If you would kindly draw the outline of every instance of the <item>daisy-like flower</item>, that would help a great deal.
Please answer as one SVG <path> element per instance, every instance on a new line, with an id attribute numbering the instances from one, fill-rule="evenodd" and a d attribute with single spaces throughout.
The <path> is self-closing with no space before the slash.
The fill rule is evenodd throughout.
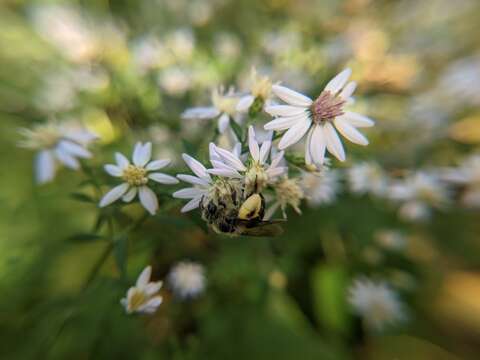
<path id="1" fill-rule="evenodd" d="M 121 198 L 125 202 L 131 202 L 138 194 L 141 205 L 153 216 L 158 208 L 158 201 L 156 195 L 148 186 L 150 181 L 152 181 L 163 184 L 175 184 L 179 182 L 175 177 L 158 172 L 161 169 L 168 165 L 171 161 L 166 159 L 151 161 L 152 145 L 150 142 L 143 144 L 139 141 L 135 146 L 132 157 L 133 163 L 130 163 L 128 159 L 120 153 L 115 154 L 117 165 L 109 164 L 105 165 L 105 171 L 112 176 L 123 179 L 123 183 L 115 187 L 106 194 L 100 201 L 99 206 L 104 207 L 109 205 Z"/>
<path id="2" fill-rule="evenodd" d="M 345 152 L 341 141 L 338 135 L 337 130 L 348 140 L 359 145 L 367 145 L 369 140 L 356 129 L 360 127 L 370 127 L 375 123 L 370 119 L 364 116 L 344 109 L 344 107 L 354 101 L 351 97 L 356 87 L 356 82 L 347 82 L 351 74 L 351 69 L 346 69 L 332 79 L 315 101 L 310 98 L 286 87 L 278 85 L 272 85 L 272 92 L 289 105 L 275 105 L 266 107 L 266 112 L 277 118 L 264 125 L 265 129 L 279 131 L 287 130 L 282 137 L 278 146 L 282 150 L 287 148 L 300 141 L 306 134 L 305 160 L 307 165 L 314 164 L 318 166 L 324 163 L 325 149 L 341 161 L 345 161 Z"/>
<path id="3" fill-rule="evenodd" d="M 403 306 L 396 292 L 392 289 L 384 282 L 375 282 L 367 278 L 359 278 L 354 281 L 348 291 L 348 301 L 352 307 L 355 313 L 362 317 L 366 326 L 372 330 L 379 331 L 383 330 L 386 326 L 395 324 L 406 319 L 406 314 Z"/>
<path id="4" fill-rule="evenodd" d="M 364 162 L 352 166 L 351 168 L 347 170 L 347 176 L 351 191 L 355 193 L 362 194 L 369 193 L 373 195 L 380 196 L 385 195 L 388 188 L 388 180 L 382 169 L 375 163 L 369 162 Z"/>
<path id="5" fill-rule="evenodd" d="M 339 176 L 337 170 L 326 170 L 319 172 L 307 172 L 302 175 L 301 185 L 305 193 L 305 197 L 310 205 L 317 206 L 332 203 L 336 198 L 337 193 L 339 190 Z"/>
<path id="6" fill-rule="evenodd" d="M 52 121 L 48 123 L 37 125 L 32 128 L 23 128 L 19 130 L 24 139 L 19 142 L 18 146 L 38 151 L 34 163 L 36 181 L 40 184 L 46 183 L 52 181 L 54 177 L 59 164 L 75 170 L 80 169 L 80 164 L 79 159 L 91 158 L 92 154 L 86 147 L 98 137 L 84 128 L 73 122 L 59 123 Z"/>
<path id="7" fill-rule="evenodd" d="M 401 181 L 395 183 L 390 186 L 389 193 L 392 200 L 400 202 L 401 206 L 399 211 L 401 217 L 407 220 L 424 220 L 429 218 L 433 208 L 441 208 L 449 202 L 449 194 L 448 190 L 435 174 L 423 172 L 418 172 L 410 175 Z"/>
<path id="8" fill-rule="evenodd" d="M 226 93 L 223 88 L 219 88 L 212 91 L 211 99 L 213 106 L 207 107 L 197 107 L 188 109 L 182 113 L 181 117 L 187 120 L 198 119 L 196 120 L 211 119 L 218 119 L 218 128 L 220 133 L 225 133 L 229 126 L 231 119 L 238 122 L 239 120 L 236 108 L 239 98 L 235 93 L 233 88 L 230 88 Z"/>
<path id="9" fill-rule="evenodd" d="M 204 267 L 200 264 L 189 261 L 183 261 L 178 263 L 172 268 L 167 276 L 168 283 L 177 297 L 184 299 L 198 297 L 204 290 L 206 285 L 206 281 Z"/>
<path id="10" fill-rule="evenodd" d="M 305 197 L 304 191 L 299 184 L 298 179 L 292 179 L 285 177 L 277 181 L 273 185 L 275 192 L 275 199 L 273 203 L 267 210 L 265 214 L 265 219 L 271 219 L 275 212 L 280 208 L 282 212 L 283 218 L 286 218 L 286 209 L 289 204 L 294 209 L 297 214 L 301 214 L 300 205 L 301 200 Z"/>
<path id="11" fill-rule="evenodd" d="M 152 269 L 151 266 L 147 266 L 139 276 L 136 282 L 136 285 L 128 289 L 126 298 L 122 298 L 120 302 L 128 314 L 135 313 L 139 313 L 150 314 L 154 313 L 161 304 L 163 299 L 158 293 L 162 286 L 162 281 L 154 282 L 150 281 Z"/>
<path id="12" fill-rule="evenodd" d="M 271 94 L 272 87 L 272 83 L 268 76 L 260 76 L 257 72 L 255 68 L 252 68 L 250 82 L 251 82 L 250 93 L 241 97 L 236 106 L 237 111 L 244 113 L 250 110 L 254 113 L 261 111 L 265 105 L 269 105 Z"/>
<path id="13" fill-rule="evenodd" d="M 247 192 L 253 191 L 259 192 L 266 186 L 274 181 L 280 176 L 286 173 L 288 167 L 280 166 L 284 153 L 280 152 L 273 157 L 270 164 L 266 164 L 269 156 L 272 144 L 271 140 L 271 136 L 260 145 L 257 141 L 255 135 L 255 131 L 251 125 L 248 131 L 249 158 L 245 166 L 239 155 L 211 144 L 210 146 L 219 158 L 211 161 L 214 168 L 207 171 L 214 175 L 233 178 L 243 178 L 245 182 Z"/>

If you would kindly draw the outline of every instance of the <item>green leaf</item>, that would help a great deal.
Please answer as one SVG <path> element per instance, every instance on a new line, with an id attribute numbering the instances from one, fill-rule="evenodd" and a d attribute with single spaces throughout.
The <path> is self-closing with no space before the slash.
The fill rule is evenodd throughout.
<path id="1" fill-rule="evenodd" d="M 347 333 L 349 326 L 349 319 L 346 302 L 346 291 L 348 276 L 344 267 L 340 265 L 328 265 L 320 264 L 312 270 L 311 279 L 311 284 L 313 295 L 313 301 L 314 311 L 318 322 L 328 330 L 337 333 Z"/>
<path id="2" fill-rule="evenodd" d="M 103 236 L 93 233 L 81 233 L 70 236 L 68 239 L 70 241 L 91 241 L 96 240 L 103 239 Z"/>
<path id="3" fill-rule="evenodd" d="M 69 195 L 74 199 L 78 201 L 97 204 L 96 203 L 97 201 L 90 196 L 86 194 L 76 192 Z"/>
<path id="4" fill-rule="evenodd" d="M 114 238 L 114 254 L 115 262 L 122 278 L 124 279 L 126 278 L 127 262 L 128 238 L 127 234 L 122 233 Z"/>
<path id="5" fill-rule="evenodd" d="M 268 306 L 269 311 L 274 317 L 282 322 L 297 333 L 303 333 L 312 329 L 305 315 L 295 300 L 283 291 L 271 291 L 269 295 Z"/>

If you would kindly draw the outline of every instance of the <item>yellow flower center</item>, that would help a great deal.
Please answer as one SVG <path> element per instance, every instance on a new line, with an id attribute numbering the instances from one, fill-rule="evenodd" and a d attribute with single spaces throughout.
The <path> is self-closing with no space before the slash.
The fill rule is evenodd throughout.
<path id="1" fill-rule="evenodd" d="M 236 106 L 238 102 L 238 98 L 234 96 L 226 94 L 222 94 L 219 90 L 215 89 L 212 93 L 212 102 L 215 108 L 217 108 L 220 112 L 229 114 L 230 115 L 234 115 L 236 111 Z"/>
<path id="2" fill-rule="evenodd" d="M 247 193 L 252 191 L 255 192 L 261 192 L 263 188 L 267 185 L 269 178 L 265 170 L 264 166 L 258 163 L 259 162 L 254 162 L 249 168 L 246 173 L 245 177 L 245 181 Z"/>
<path id="3" fill-rule="evenodd" d="M 140 307 L 145 303 L 147 299 L 144 292 L 137 290 L 135 290 L 135 291 L 129 300 L 128 306 L 132 312 L 133 311 L 134 311 Z"/>
<path id="4" fill-rule="evenodd" d="M 299 206 L 301 201 L 304 197 L 303 191 L 296 181 L 291 179 L 285 178 L 276 184 L 275 189 L 277 198 L 281 205 L 282 209 L 285 209 L 286 205 L 288 204 L 294 208 L 297 213 L 301 213 Z"/>
<path id="5" fill-rule="evenodd" d="M 132 186 L 139 186 L 147 184 L 148 181 L 147 172 L 143 167 L 139 167 L 134 165 L 129 164 L 123 171 L 122 178 L 123 178 L 125 182 Z"/>

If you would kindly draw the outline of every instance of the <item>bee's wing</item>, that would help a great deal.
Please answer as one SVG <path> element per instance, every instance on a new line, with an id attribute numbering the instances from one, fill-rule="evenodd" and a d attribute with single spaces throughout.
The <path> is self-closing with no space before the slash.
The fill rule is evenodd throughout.
<path id="1" fill-rule="evenodd" d="M 243 225 L 240 234 L 243 235 L 250 236 L 267 237 L 271 237 L 281 235 L 284 231 L 280 223 L 285 221 L 281 220 L 259 221 L 253 225 L 248 221 L 243 221 L 241 219 L 239 223 Z"/>

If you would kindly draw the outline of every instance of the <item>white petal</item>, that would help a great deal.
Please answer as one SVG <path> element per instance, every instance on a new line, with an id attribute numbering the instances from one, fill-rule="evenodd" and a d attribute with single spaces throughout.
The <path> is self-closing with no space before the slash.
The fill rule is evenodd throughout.
<path id="1" fill-rule="evenodd" d="M 295 91 L 283 86 L 277 85 L 273 85 L 272 88 L 273 93 L 281 99 L 290 105 L 307 107 L 311 105 L 313 101 L 308 97 Z"/>
<path id="2" fill-rule="evenodd" d="M 60 142 L 58 146 L 62 148 L 62 150 L 74 156 L 82 158 L 89 158 L 92 156 L 91 152 L 86 149 L 80 145 L 76 143 L 69 141 L 64 140 Z"/>
<path id="3" fill-rule="evenodd" d="M 55 172 L 55 160 L 52 152 L 47 150 L 43 150 L 36 155 L 35 162 L 35 171 L 36 181 L 40 184 L 46 183 L 50 181 L 54 178 Z"/>
<path id="4" fill-rule="evenodd" d="M 323 164 L 324 160 L 325 153 L 326 147 L 326 138 L 323 127 L 319 125 L 316 125 L 313 130 L 310 143 L 310 152 L 312 159 L 314 163 L 319 165 Z"/>
<path id="5" fill-rule="evenodd" d="M 199 204 L 201 200 L 202 196 L 197 196 L 189 201 L 187 204 L 182 207 L 181 212 L 184 213 L 192 210 L 199 207 Z"/>
<path id="6" fill-rule="evenodd" d="M 341 142 L 334 128 L 331 124 L 327 122 L 324 126 L 324 134 L 326 139 L 326 143 L 328 151 L 334 155 L 338 159 L 341 161 L 345 161 L 345 153 Z"/>
<path id="7" fill-rule="evenodd" d="M 344 115 L 340 116 L 340 118 L 345 119 L 351 126 L 358 127 L 370 127 L 374 125 L 374 121 L 371 119 L 363 115 L 354 112 L 348 111 L 346 111 Z"/>
<path id="8" fill-rule="evenodd" d="M 272 116 L 278 116 L 285 117 L 296 116 L 305 113 L 306 109 L 305 107 L 301 107 L 286 105 L 272 105 L 274 106 L 269 106 L 265 108 L 265 111 Z"/>
<path id="9" fill-rule="evenodd" d="M 168 159 L 162 159 L 160 160 L 156 160 L 149 163 L 148 164 L 145 168 L 148 171 L 153 171 L 161 169 L 168 165 L 171 161 Z"/>
<path id="10" fill-rule="evenodd" d="M 351 96 L 355 90 L 357 86 L 357 84 L 355 81 L 351 81 L 345 86 L 339 95 L 339 96 L 345 100 L 349 100 Z"/>
<path id="11" fill-rule="evenodd" d="M 104 170 L 110 175 L 116 177 L 121 177 L 123 173 L 123 170 L 117 166 L 115 165 L 109 164 L 107 164 L 104 166 Z"/>
<path id="12" fill-rule="evenodd" d="M 59 161 L 69 168 L 77 170 L 78 168 L 79 170 L 80 165 L 77 159 L 69 153 L 58 147 L 55 150 L 55 154 Z"/>
<path id="13" fill-rule="evenodd" d="M 229 126 L 229 123 L 230 119 L 228 114 L 224 113 L 219 117 L 218 122 L 218 128 L 220 133 L 222 134 L 226 131 Z"/>
<path id="14" fill-rule="evenodd" d="M 136 286 L 140 288 L 142 288 L 146 287 L 149 282 L 151 277 L 151 273 L 152 269 L 151 266 L 147 266 L 141 273 L 138 278 L 136 282 Z"/>
<path id="15" fill-rule="evenodd" d="M 192 171 L 194 173 L 199 177 L 208 181 L 212 180 L 210 176 L 207 172 L 205 167 L 198 161 L 190 156 L 186 154 L 182 154 L 182 157 L 188 166 Z"/>
<path id="16" fill-rule="evenodd" d="M 208 186 L 209 182 L 201 178 L 195 176 L 184 174 L 178 174 L 177 177 L 179 179 L 185 182 L 187 182 L 196 185 L 204 186 Z"/>
<path id="17" fill-rule="evenodd" d="M 215 117 L 219 115 L 220 114 L 219 110 L 214 107 L 194 107 L 196 108 L 192 108 L 188 109 L 181 114 L 182 118 L 187 120 L 198 119 L 210 119 Z"/>
<path id="18" fill-rule="evenodd" d="M 266 160 L 268 157 L 271 147 L 272 143 L 271 140 L 267 140 L 263 142 L 261 147 L 260 150 L 260 158 L 259 160 L 260 164 L 264 164 Z"/>
<path id="19" fill-rule="evenodd" d="M 128 159 L 122 154 L 116 151 L 115 156 L 117 164 L 122 170 L 126 168 L 130 163 Z"/>
<path id="20" fill-rule="evenodd" d="M 123 194 L 122 200 L 127 203 L 132 201 L 135 197 L 137 193 L 137 189 L 136 187 L 132 187 L 124 196 Z"/>
<path id="21" fill-rule="evenodd" d="M 214 169 L 209 169 L 208 172 L 213 175 L 225 177 L 234 178 L 242 178 L 242 177 L 237 171 L 233 169 L 228 169 L 216 168 Z"/>
<path id="22" fill-rule="evenodd" d="M 260 157 L 260 151 L 258 143 L 255 137 L 255 133 L 253 127 L 254 126 L 249 126 L 248 131 L 248 142 L 250 153 L 252 157 L 255 161 L 259 161 Z"/>
<path id="23" fill-rule="evenodd" d="M 311 124 L 312 120 L 308 118 L 301 121 L 289 129 L 283 136 L 278 145 L 278 149 L 282 150 L 296 143 L 305 135 L 309 128 Z"/>
<path id="24" fill-rule="evenodd" d="M 359 145 L 361 145 L 365 146 L 369 143 L 366 137 L 362 134 L 355 128 L 342 119 L 335 119 L 334 122 L 335 126 L 342 135 L 350 141 Z"/>
<path id="25" fill-rule="evenodd" d="M 177 191 L 172 194 L 173 198 L 186 199 L 191 199 L 196 197 L 205 193 L 205 190 L 203 190 L 196 188 L 190 187 L 192 188 L 185 188 Z"/>
<path id="26" fill-rule="evenodd" d="M 338 92 L 344 87 L 348 80 L 351 74 L 351 70 L 352 69 L 348 68 L 341 72 L 332 79 L 330 81 L 326 86 L 324 90 L 329 92 L 333 94 L 335 94 Z"/>
<path id="27" fill-rule="evenodd" d="M 311 139 L 313 132 L 313 131 L 318 125 L 311 128 L 308 133 L 307 136 L 305 143 L 305 162 L 307 165 L 311 165 L 313 162 L 313 161 L 310 150 Z"/>
<path id="28" fill-rule="evenodd" d="M 160 296 L 156 296 L 148 300 L 148 302 L 139 307 L 137 311 L 149 314 L 150 314 L 154 313 L 161 304 L 163 300 L 164 299 Z"/>
<path id="29" fill-rule="evenodd" d="M 236 106 L 236 110 L 239 112 L 247 112 L 250 107 L 253 103 L 255 99 L 254 96 L 250 95 L 248 95 L 241 97 Z"/>
<path id="30" fill-rule="evenodd" d="M 145 293 L 149 296 L 151 296 L 157 293 L 161 288 L 163 284 L 162 280 L 157 282 L 152 282 L 148 283 L 145 287 Z"/>
<path id="31" fill-rule="evenodd" d="M 240 158 L 241 154 L 242 144 L 239 142 L 237 142 L 234 146 L 232 150 L 232 152 L 236 157 Z"/>
<path id="32" fill-rule="evenodd" d="M 148 175 L 148 178 L 153 180 L 159 183 L 166 184 L 176 184 L 180 181 L 174 177 L 166 174 L 160 173 L 152 173 Z"/>
<path id="33" fill-rule="evenodd" d="M 140 201 L 143 206 L 151 215 L 155 214 L 158 208 L 158 201 L 156 196 L 154 192 L 149 188 L 145 186 L 143 186 L 139 188 L 139 197 Z"/>
<path id="34" fill-rule="evenodd" d="M 136 166 L 142 167 L 146 165 L 150 160 L 151 159 L 152 143 L 150 142 L 145 143 L 147 144 L 142 145 L 140 142 L 140 146 L 136 146 L 134 152 L 133 157 L 133 161 Z"/>
<path id="35" fill-rule="evenodd" d="M 288 169 L 287 167 L 278 167 L 274 168 L 270 168 L 266 170 L 266 172 L 269 178 L 274 178 L 279 176 L 285 174 Z"/>
<path id="36" fill-rule="evenodd" d="M 283 159 L 284 153 L 284 151 L 280 151 L 274 156 L 271 162 L 270 168 L 274 168 L 278 166 Z"/>
<path id="37" fill-rule="evenodd" d="M 104 207 L 114 202 L 120 198 L 126 193 L 129 188 L 129 184 L 127 183 L 123 183 L 119 185 L 110 190 L 107 194 L 104 195 L 99 204 L 99 207 Z"/>
<path id="38" fill-rule="evenodd" d="M 267 130 L 271 130 L 280 131 L 285 130 L 290 128 L 299 122 L 309 118 L 308 114 L 305 112 L 299 115 L 287 117 L 280 117 L 273 120 L 264 125 L 264 129 Z"/>
<path id="39" fill-rule="evenodd" d="M 214 160 L 218 160 L 217 161 L 221 159 L 217 152 L 216 151 L 216 145 L 212 142 L 210 142 L 209 145 L 209 157 L 210 161 Z"/>
<path id="40" fill-rule="evenodd" d="M 247 169 L 246 168 L 238 157 L 237 158 L 234 154 L 227 150 L 217 147 L 216 150 L 217 152 L 221 157 L 224 161 L 224 162 L 233 167 L 237 170 L 240 171 L 244 171 Z"/>

